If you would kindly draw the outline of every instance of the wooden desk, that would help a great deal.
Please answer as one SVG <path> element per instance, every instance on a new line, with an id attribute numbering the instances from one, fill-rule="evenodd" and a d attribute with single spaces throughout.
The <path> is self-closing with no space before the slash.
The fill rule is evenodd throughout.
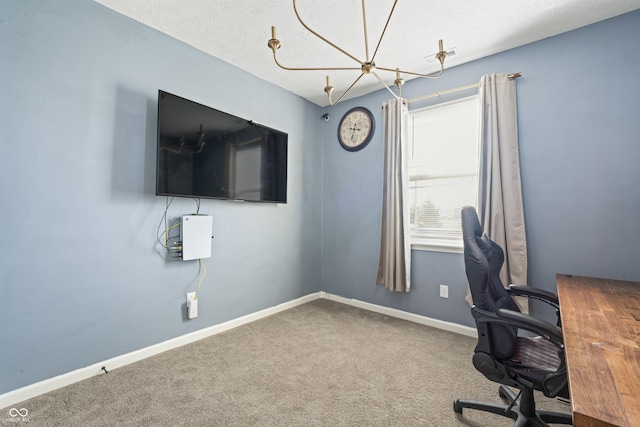
<path id="1" fill-rule="evenodd" d="M 558 294 L 559 298 L 574 426 L 578 427 L 611 426 L 629 427 L 640 426 L 640 283 L 564 275 L 557 275 Z"/>

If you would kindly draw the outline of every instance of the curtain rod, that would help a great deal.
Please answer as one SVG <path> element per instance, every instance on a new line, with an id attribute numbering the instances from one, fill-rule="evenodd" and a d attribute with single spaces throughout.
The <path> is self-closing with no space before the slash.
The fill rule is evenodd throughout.
<path id="1" fill-rule="evenodd" d="M 479 87 L 481 83 L 475 83 L 468 85 L 459 87 L 442 91 L 437 92 L 407 100 L 406 102 L 409 103 L 430 98 L 442 95 L 456 92 L 472 88 Z M 517 72 L 507 75 L 508 79 L 512 80 L 522 76 L 522 72 Z"/>

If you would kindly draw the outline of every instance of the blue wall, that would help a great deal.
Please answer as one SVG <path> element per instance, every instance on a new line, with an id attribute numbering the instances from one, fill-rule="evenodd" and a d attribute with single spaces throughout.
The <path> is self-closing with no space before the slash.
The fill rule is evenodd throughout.
<path id="1" fill-rule="evenodd" d="M 0 12 L 0 212 L 2 227 L 0 250 L 0 389 L 2 393 L 312 293 L 320 290 L 320 142 L 308 137 L 320 131 L 320 107 L 91 1 L 2 1 Z M 155 197 L 155 154 L 158 88 L 289 133 L 289 161 L 288 204 L 281 205 L 202 200 L 200 212 L 213 215 L 212 257 L 205 260 L 207 273 L 199 293 L 199 318 L 185 320 L 185 292 L 196 290 L 199 262 L 168 261 L 156 241 L 156 231 L 165 207 L 165 197 Z M 195 203 L 189 199 L 176 199 L 168 212 L 170 218 L 195 212 Z"/>
<path id="2" fill-rule="evenodd" d="M 477 82 L 483 74 L 522 71 L 524 76 L 518 81 L 519 137 L 529 260 L 529 284 L 555 292 L 555 273 L 564 273 L 640 281 L 640 257 L 636 249 L 640 236 L 640 92 L 640 10 L 606 21 L 450 69 L 438 80 L 415 80 L 404 85 L 403 96 L 410 98 Z M 375 284 L 381 207 L 382 157 L 382 105 L 390 95 L 384 90 L 328 108 L 334 118 L 323 126 L 323 208 L 322 289 L 327 292 L 470 326 L 474 324 L 464 299 L 466 284 L 462 255 L 412 250 L 412 291 L 407 294 L 391 292 Z M 350 153 L 340 149 L 335 135 L 339 118 L 350 108 L 357 105 L 365 106 L 375 114 L 379 127 L 371 143 L 362 152 Z M 449 284 L 449 299 L 439 299 L 439 284 Z M 420 108 L 440 100 L 410 104 L 410 109 Z M 535 305 L 532 312 L 547 316 L 551 313 Z M 466 96 L 471 92 L 460 92 L 457 96 Z"/>

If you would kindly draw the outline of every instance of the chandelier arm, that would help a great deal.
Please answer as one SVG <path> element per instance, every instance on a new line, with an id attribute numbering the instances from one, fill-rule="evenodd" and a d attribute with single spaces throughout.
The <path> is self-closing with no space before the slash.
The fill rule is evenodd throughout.
<path id="1" fill-rule="evenodd" d="M 371 74 L 373 74 L 378 80 L 396 99 L 400 99 L 400 96 L 396 95 L 391 89 L 381 78 L 376 72 L 372 72 Z"/>
<path id="2" fill-rule="evenodd" d="M 371 62 L 373 62 L 380 46 L 383 38 L 386 32 L 386 30 L 388 26 L 394 11 L 398 0 L 395 0 L 391 10 L 388 17 L 385 25 L 381 34 L 377 45 L 372 58 L 371 57 Z M 363 8 L 364 6 L 364 0 L 363 1 Z"/>
<path id="3" fill-rule="evenodd" d="M 299 21 L 303 26 L 306 29 L 314 35 L 319 38 L 323 41 L 344 54 L 360 64 L 364 66 L 364 63 L 354 56 L 350 54 L 341 48 L 325 38 L 313 30 L 307 25 L 304 22 L 301 18 L 297 10 L 296 4 L 296 0 L 293 0 L 293 5 L 296 16 Z"/>
<path id="4" fill-rule="evenodd" d="M 360 75 L 348 88 L 335 102 L 332 102 L 330 93 L 328 93 L 329 101 L 330 105 L 332 106 L 338 104 L 343 98 L 356 84 L 365 74 L 366 73 L 361 73 Z"/>
<path id="5" fill-rule="evenodd" d="M 317 67 L 306 68 L 296 67 L 288 67 L 281 64 L 277 59 L 275 52 L 274 53 L 274 62 L 282 69 L 290 71 L 353 71 L 358 70 L 356 71 L 361 71 L 361 67 L 355 67 L 351 68 L 347 67 L 329 67 L 325 68 Z"/>
<path id="6" fill-rule="evenodd" d="M 432 73 L 428 74 L 424 74 L 396 69 L 393 69 L 381 67 L 376 67 L 377 70 L 381 70 L 393 72 L 398 72 L 403 74 L 407 74 L 419 77 L 430 78 L 434 78 L 434 79 L 439 77 L 443 74 L 444 70 L 444 68 L 443 64 L 441 64 L 440 71 L 435 74 Z"/>

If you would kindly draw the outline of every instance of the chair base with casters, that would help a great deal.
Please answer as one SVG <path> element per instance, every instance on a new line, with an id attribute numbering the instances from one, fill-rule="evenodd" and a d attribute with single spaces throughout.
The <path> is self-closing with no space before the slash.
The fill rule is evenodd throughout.
<path id="1" fill-rule="evenodd" d="M 569 425 L 573 424 L 571 415 L 546 411 L 536 411 L 532 388 L 524 388 L 519 396 L 515 394 L 512 390 L 504 385 L 499 386 L 499 395 L 508 403 L 503 405 L 494 403 L 463 399 L 458 399 L 454 401 L 453 408 L 456 413 L 462 414 L 463 408 L 473 409 L 491 413 L 515 420 L 514 427 L 524 427 L 535 426 L 546 427 L 550 423 Z"/>

